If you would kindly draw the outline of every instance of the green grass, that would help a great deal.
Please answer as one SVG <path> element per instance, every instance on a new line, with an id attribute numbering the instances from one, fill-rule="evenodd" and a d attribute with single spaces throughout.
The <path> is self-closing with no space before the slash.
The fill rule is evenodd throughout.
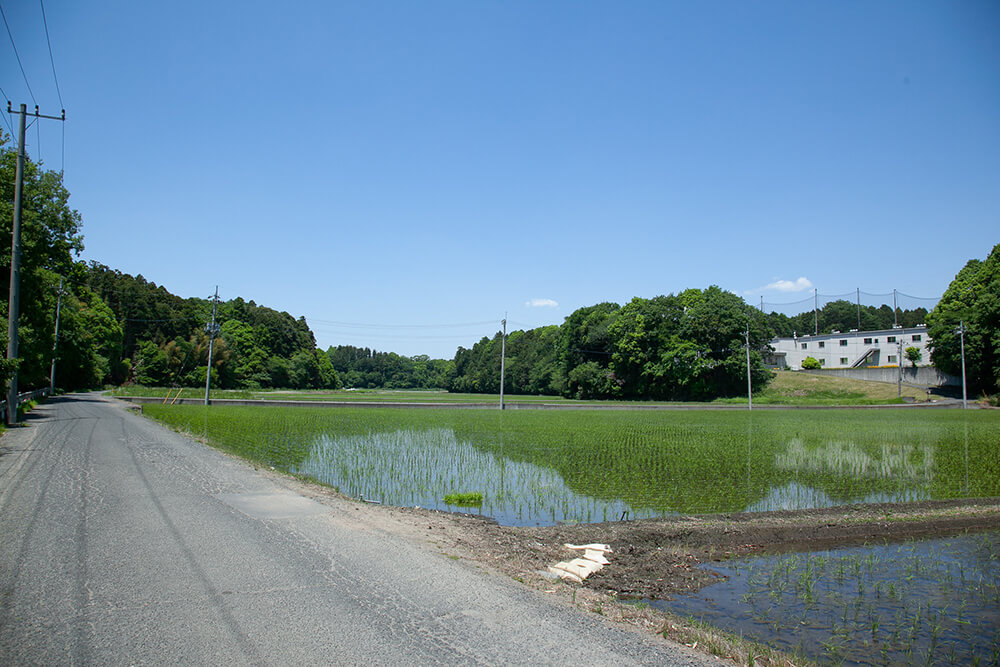
<path id="1" fill-rule="evenodd" d="M 480 507 L 483 503 L 483 494 L 478 492 L 469 492 L 465 493 L 453 493 L 445 495 L 443 499 L 446 504 L 461 507 Z"/>
<path id="2" fill-rule="evenodd" d="M 392 504 L 447 508 L 441 499 L 459 489 L 478 489 L 483 495 L 482 512 L 507 524 L 616 520 L 625 509 L 632 518 L 677 513 L 706 513 L 869 502 L 1000 496 L 1000 414 L 984 411 L 933 410 L 659 411 L 512 411 L 453 409 L 288 408 L 263 404 L 259 406 L 144 406 L 144 413 L 234 453 L 292 473 L 305 474 L 347 493 Z"/>
<path id="3" fill-rule="evenodd" d="M 451 393 L 443 390 L 402 390 L 380 389 L 338 390 L 226 390 L 212 389 L 209 398 L 216 399 L 272 400 L 352 402 L 367 402 L 470 403 L 499 404 L 499 395 Z M 167 398 L 168 402 L 180 394 L 180 398 L 204 399 L 204 388 L 179 388 L 147 387 L 131 385 L 111 390 L 111 395 L 122 396 Z M 510 403 L 567 402 L 565 398 L 554 396 L 538 396 L 514 395 L 505 397 L 505 401 Z"/>
<path id="4" fill-rule="evenodd" d="M 905 399 L 920 402 L 927 400 L 926 390 L 904 385 L 899 397 L 897 384 L 867 381 L 829 375 L 821 375 L 789 371 L 778 371 L 765 389 L 754 393 L 754 403 L 760 405 L 826 406 L 831 405 L 844 406 L 898 404 L 903 403 Z M 746 396 L 737 398 L 723 399 L 719 403 L 746 403 Z"/>
<path id="5" fill-rule="evenodd" d="M 848 406 L 902 403 L 904 398 L 914 401 L 925 401 L 928 397 L 924 390 L 903 385 L 902 398 L 897 397 L 897 385 L 833 376 L 827 376 L 780 370 L 768 386 L 754 394 L 754 402 L 759 405 L 829 406 L 834 405 Z M 441 390 L 360 389 L 356 390 L 324 390 L 306 391 L 284 390 L 211 390 L 210 398 L 222 399 L 320 401 L 340 402 L 433 403 L 479 403 L 487 405 L 500 403 L 498 395 L 451 393 Z M 159 387 L 150 388 L 132 385 L 111 390 L 114 396 L 158 397 L 174 400 L 180 393 L 180 398 L 203 399 L 204 388 L 171 389 Z M 551 403 L 565 405 L 630 405 L 673 404 L 662 402 L 625 401 L 581 401 L 554 396 L 505 395 L 505 402 L 512 404 L 527 403 Z M 746 404 L 746 396 L 716 400 L 715 404 L 723 405 Z"/>

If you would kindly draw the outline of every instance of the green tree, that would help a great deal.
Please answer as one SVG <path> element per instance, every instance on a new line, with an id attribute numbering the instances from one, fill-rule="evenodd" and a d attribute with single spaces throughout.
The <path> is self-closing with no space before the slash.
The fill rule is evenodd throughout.
<path id="1" fill-rule="evenodd" d="M 578 309 L 568 316 L 561 327 L 557 343 L 561 376 L 566 379 L 563 389 L 565 395 L 574 396 L 602 397 L 611 395 L 611 387 L 615 384 L 609 369 L 613 352 L 613 340 L 609 330 L 621 308 L 617 303 L 604 302 L 593 306 Z M 573 373 L 574 369 L 584 364 L 590 364 L 584 371 Z M 581 384 L 591 381 L 597 382 L 592 386 Z M 603 370 L 595 373 L 595 368 Z"/>
<path id="2" fill-rule="evenodd" d="M 80 214 L 69 207 L 69 193 L 63 185 L 61 174 L 43 169 L 29 158 L 24 162 L 22 199 L 20 288 L 18 381 L 20 389 L 48 386 L 53 343 L 58 276 L 70 276 L 74 266 L 73 256 L 83 250 Z M 7 146 L 5 137 L 0 132 L 0 294 L 9 294 L 13 209 L 16 163 L 16 151 Z M 0 314 L 5 321 L 8 316 L 7 299 L 3 297 Z M 85 375 L 95 375 L 90 368 Z M 73 353 L 68 347 L 64 352 Z"/>
<path id="3" fill-rule="evenodd" d="M 272 387 L 281 388 L 286 388 L 291 386 L 290 381 L 290 364 L 288 360 L 284 358 L 276 356 L 272 356 L 268 358 L 267 365 L 268 376 Z"/>
<path id="4" fill-rule="evenodd" d="M 96 387 L 113 381 L 114 376 L 121 373 L 121 349 L 123 332 L 109 306 L 98 296 L 85 287 L 78 287 L 75 293 L 68 293 L 64 296 L 61 311 L 59 341 L 57 349 L 56 386 L 69 388 Z"/>
<path id="5" fill-rule="evenodd" d="M 320 383 L 318 388 L 333 389 L 337 389 L 342 386 L 339 377 L 330 360 L 329 356 L 325 353 L 316 350 L 313 353 L 316 359 L 319 372 Z"/>
<path id="6" fill-rule="evenodd" d="M 932 363 L 943 372 L 956 376 L 961 375 L 961 343 L 958 331 L 960 321 L 965 325 L 965 361 L 969 388 L 975 392 L 996 393 L 1000 387 L 1000 244 L 996 244 L 985 260 L 971 259 L 958 273 L 934 309 L 927 317 Z"/>
<path id="7" fill-rule="evenodd" d="M 133 365 L 133 378 L 136 383 L 146 386 L 163 386 L 169 384 L 170 372 L 168 358 L 165 352 L 153 341 L 147 340 L 140 343 L 132 361 Z"/>
<path id="8" fill-rule="evenodd" d="M 575 389 L 573 398 L 587 400 L 603 398 L 612 395 L 616 383 L 613 375 L 609 369 L 594 361 L 587 361 L 573 368 L 569 375 L 569 385 Z"/>
<path id="9" fill-rule="evenodd" d="M 652 299 L 636 297 L 618 311 L 615 320 L 608 326 L 608 333 L 612 341 L 611 367 L 614 374 L 613 393 L 628 398 L 662 399 L 671 397 L 678 383 L 671 373 L 676 356 L 674 349 L 678 344 L 677 340 L 685 310 L 683 299 L 673 296 L 659 296 Z"/>
<path id="10" fill-rule="evenodd" d="M 322 385 L 319 366 L 315 353 L 304 350 L 299 350 L 293 354 L 289 361 L 289 387 L 297 389 L 315 389 Z"/>
<path id="11" fill-rule="evenodd" d="M 762 351 L 767 348 L 771 333 L 763 314 L 747 305 L 741 298 L 716 286 L 711 286 L 704 290 L 688 290 L 678 296 L 687 304 L 677 341 L 687 347 L 687 355 L 691 356 L 690 345 L 697 345 L 697 359 L 678 397 L 704 400 L 722 396 L 734 396 L 746 393 L 747 376 L 745 331 L 749 328 L 750 368 L 752 385 L 757 388 L 763 388 L 771 379 L 771 373 L 763 364 Z"/>
<path id="12" fill-rule="evenodd" d="M 905 357 L 910 361 L 912 366 L 915 367 L 921 361 L 923 356 L 921 351 L 919 348 L 910 346 L 905 349 Z"/>
<path id="13" fill-rule="evenodd" d="M 267 370 L 268 353 L 258 342 L 255 329 L 248 323 L 235 319 L 224 321 L 220 328 L 220 335 L 227 345 L 232 355 L 222 374 L 224 386 L 228 386 L 249 389 L 256 389 L 270 384 L 271 380 Z"/>

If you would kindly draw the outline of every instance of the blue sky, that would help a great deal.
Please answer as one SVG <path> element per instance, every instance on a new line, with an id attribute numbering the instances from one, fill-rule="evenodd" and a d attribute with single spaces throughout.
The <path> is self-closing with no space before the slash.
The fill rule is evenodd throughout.
<path id="1" fill-rule="evenodd" d="M 549 1 L 303 2 L 81 2 L 45 1 L 57 77 L 66 109 L 64 179 L 84 220 L 85 258 L 144 277 L 182 296 L 239 296 L 308 319 L 322 348 L 342 343 L 443 358 L 493 332 L 506 311 L 514 329 L 558 323 L 578 307 L 718 285 L 757 303 L 784 303 L 823 294 L 900 292 L 937 298 L 968 259 L 985 256 L 1000 237 L 1000 2 L 563 2 Z M 38 1 L 0 0 L 36 101 L 44 114 L 60 111 Z M 63 164 L 60 124 L 43 120 L 28 132 L 29 153 L 55 170 Z M 13 104 L 32 101 L 8 39 L 0 47 L 0 87 Z"/>

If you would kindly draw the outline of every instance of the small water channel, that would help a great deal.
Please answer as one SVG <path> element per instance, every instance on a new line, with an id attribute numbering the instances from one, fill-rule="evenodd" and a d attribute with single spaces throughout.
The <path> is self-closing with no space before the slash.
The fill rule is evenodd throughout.
<path id="1" fill-rule="evenodd" d="M 656 607 L 687 615 L 748 638 L 823 663 L 859 665 L 927 664 L 1000 665 L 1000 530 L 955 537 L 812 552 L 749 557 L 711 566 L 725 579 L 694 594 L 650 603 Z"/>

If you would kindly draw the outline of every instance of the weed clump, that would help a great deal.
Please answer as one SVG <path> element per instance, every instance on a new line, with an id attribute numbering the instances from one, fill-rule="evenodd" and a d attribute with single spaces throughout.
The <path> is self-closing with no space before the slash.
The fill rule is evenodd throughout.
<path id="1" fill-rule="evenodd" d="M 461 507 L 480 507 L 483 503 L 483 494 L 479 492 L 471 492 L 467 493 L 452 493 L 444 496 L 444 502 L 449 505 Z"/>

